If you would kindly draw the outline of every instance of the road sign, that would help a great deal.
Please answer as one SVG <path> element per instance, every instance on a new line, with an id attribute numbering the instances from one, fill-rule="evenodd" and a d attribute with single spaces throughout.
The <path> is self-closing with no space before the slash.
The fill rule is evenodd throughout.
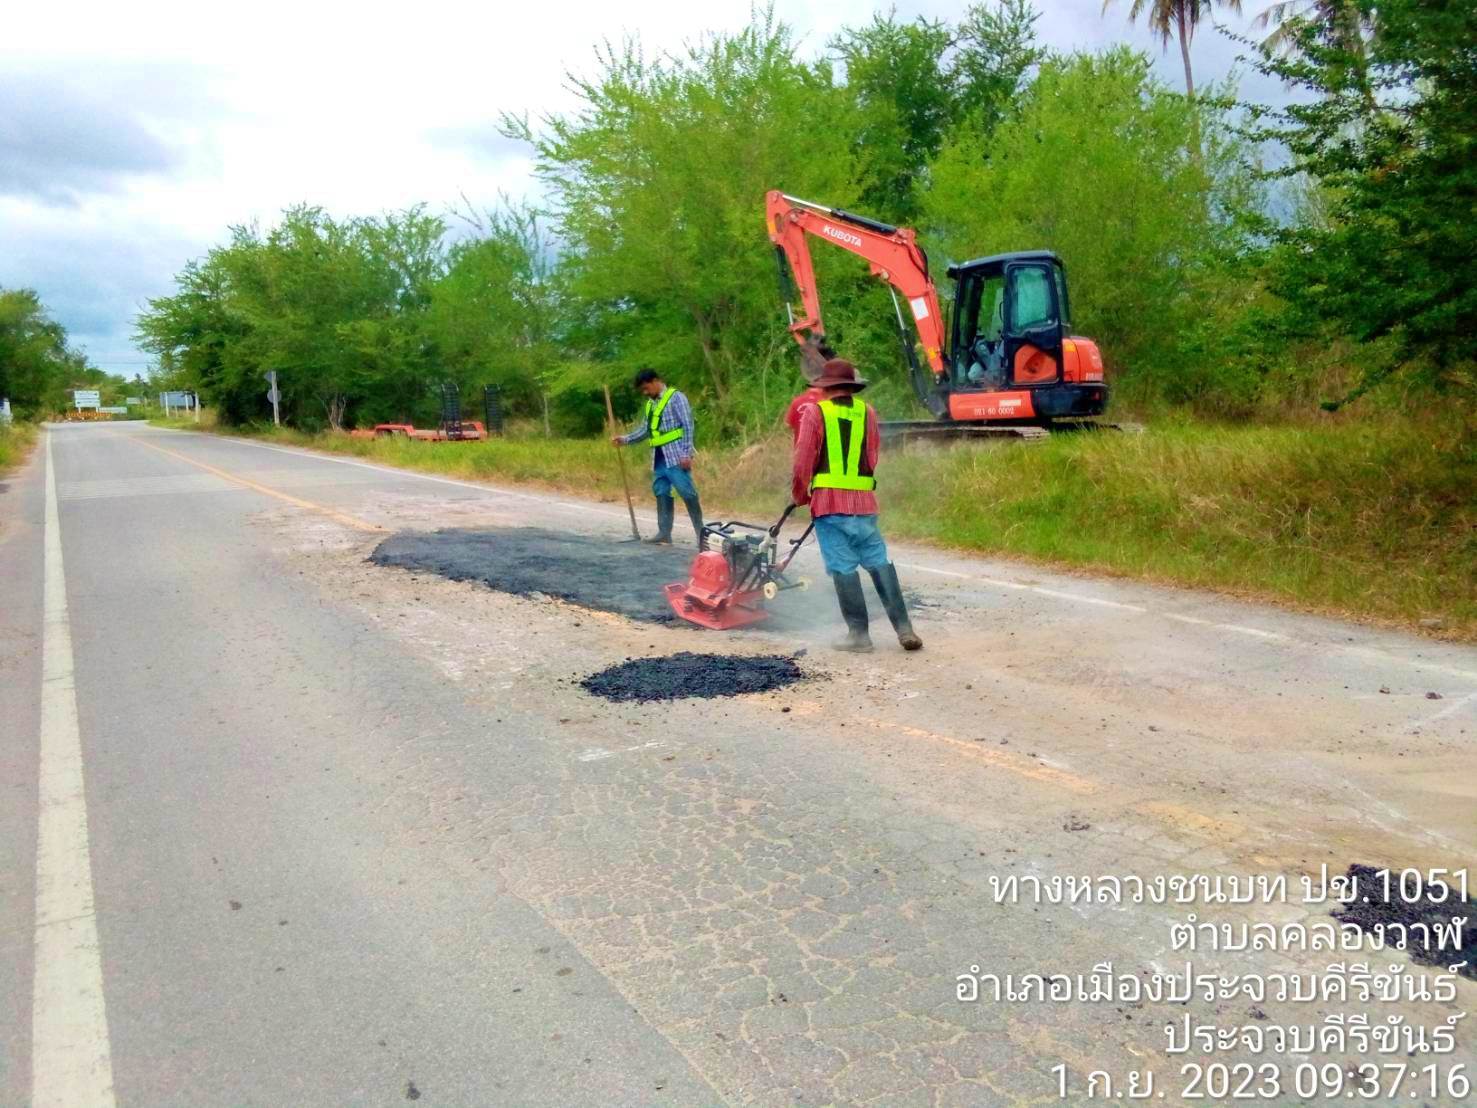
<path id="1" fill-rule="evenodd" d="M 100 405 L 100 390 L 74 390 L 74 405 L 78 411 L 86 409 L 98 409 Z"/>
<path id="2" fill-rule="evenodd" d="M 104 406 L 97 409 L 100 413 L 111 414 L 127 414 L 128 410 L 127 406 Z"/>
<path id="3" fill-rule="evenodd" d="M 163 393 L 163 405 L 171 408 L 189 408 L 192 404 L 192 394 L 185 390 L 176 390 Z"/>
<path id="4" fill-rule="evenodd" d="M 280 411 L 279 407 L 281 396 L 277 381 L 277 371 L 266 371 L 265 376 L 269 384 L 267 397 L 273 408 L 274 426 L 280 426 Z"/>

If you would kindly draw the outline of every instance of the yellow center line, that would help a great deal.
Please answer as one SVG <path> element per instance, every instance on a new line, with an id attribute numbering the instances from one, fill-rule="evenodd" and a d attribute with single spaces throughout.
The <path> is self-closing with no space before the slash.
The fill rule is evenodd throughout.
<path id="1" fill-rule="evenodd" d="M 362 532 L 381 533 L 388 529 L 317 503 L 288 494 L 210 465 L 173 450 L 150 443 L 134 436 L 121 436 L 137 444 L 184 462 L 213 475 L 300 508 L 321 514 L 343 525 Z"/>
<path id="2" fill-rule="evenodd" d="M 1016 775 L 1084 795 L 1099 791 L 1098 782 L 1043 764 L 1021 755 L 982 746 L 978 743 L 935 731 L 869 716 L 849 715 L 847 719 L 881 731 L 890 731 L 912 738 L 925 740 L 949 746 L 971 758 Z M 791 702 L 792 711 L 801 717 L 822 714 L 822 705 L 815 701 Z"/>

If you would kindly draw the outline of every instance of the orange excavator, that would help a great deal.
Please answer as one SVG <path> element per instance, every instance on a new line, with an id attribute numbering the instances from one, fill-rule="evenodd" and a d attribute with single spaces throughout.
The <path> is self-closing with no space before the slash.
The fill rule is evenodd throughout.
<path id="1" fill-rule="evenodd" d="M 814 236 L 866 259 L 873 275 L 890 285 L 902 346 L 916 394 L 936 420 L 912 428 L 999 424 L 1038 425 L 1100 415 L 1108 397 L 1100 351 L 1091 339 L 1070 335 L 1067 284 L 1062 260 L 1047 250 L 990 255 L 947 268 L 954 285 L 952 320 L 946 325 L 925 254 L 913 229 L 897 227 L 771 190 L 766 199 L 768 234 L 775 246 L 784 285 L 797 285 L 803 313 L 797 318 L 786 287 L 791 333 L 802 346 L 825 338 L 808 237 Z M 916 327 L 927 370 L 919 362 L 912 337 L 904 322 L 899 296 L 906 301 Z"/>

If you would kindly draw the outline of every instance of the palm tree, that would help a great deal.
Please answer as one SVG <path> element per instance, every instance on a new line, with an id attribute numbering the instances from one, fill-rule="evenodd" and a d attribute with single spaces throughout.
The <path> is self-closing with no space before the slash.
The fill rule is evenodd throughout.
<path id="1" fill-rule="evenodd" d="M 1202 17 L 1210 14 L 1216 0 L 1132 0 L 1129 16 L 1130 21 L 1135 21 L 1142 15 L 1146 15 L 1150 29 L 1157 35 L 1166 49 L 1171 38 L 1178 40 L 1184 68 L 1187 96 L 1193 100 L 1195 93 L 1189 47 L 1195 30 Z M 1241 9 L 1240 0 L 1221 0 L 1222 5 L 1238 13 Z M 1104 13 L 1112 5 L 1113 0 L 1104 0 L 1103 9 Z"/>
<path id="2" fill-rule="evenodd" d="M 1253 25 L 1272 29 L 1262 41 L 1262 46 L 1285 57 L 1298 50 L 1298 41 L 1294 29 L 1312 24 L 1323 40 L 1346 54 L 1367 111 L 1373 117 L 1379 110 L 1368 75 L 1368 44 L 1378 30 L 1374 18 L 1362 12 L 1355 0 L 1278 0 L 1253 19 Z"/>
<path id="3" fill-rule="evenodd" d="M 1349 0 L 1281 0 L 1270 5 L 1254 18 L 1253 25 L 1271 29 L 1261 44 L 1285 55 L 1297 47 L 1291 29 L 1298 24 L 1310 22 L 1325 27 L 1328 38 L 1338 46 L 1357 56 L 1363 56 L 1365 42 L 1373 27 L 1361 15 L 1357 5 Z"/>

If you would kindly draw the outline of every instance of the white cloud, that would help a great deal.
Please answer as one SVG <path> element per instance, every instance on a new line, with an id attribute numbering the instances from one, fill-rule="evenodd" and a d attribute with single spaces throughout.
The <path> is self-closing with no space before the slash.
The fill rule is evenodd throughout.
<path id="1" fill-rule="evenodd" d="M 131 348 L 132 316 L 148 297 L 168 294 L 174 271 L 222 238 L 229 224 L 272 220 L 285 205 L 310 201 L 341 215 L 399 209 L 421 201 L 443 212 L 465 195 L 480 205 L 536 190 L 529 153 L 496 133 L 502 112 L 544 114 L 573 106 L 565 72 L 590 70 L 596 44 L 638 33 L 648 54 L 677 49 L 709 30 L 739 28 L 750 18 L 749 0 L 629 0 L 625 3 L 468 4 L 446 0 L 380 4 L 271 0 L 251 5 L 210 5 L 194 0 L 12 5 L 0 51 L 0 119 L 19 118 L 17 89 L 25 89 L 26 131 L 0 123 L 0 286 L 35 286 L 78 340 L 104 366 L 132 373 L 141 356 Z M 1097 0 L 1040 0 L 1042 39 L 1058 49 L 1093 48 L 1122 38 L 1161 54 L 1144 29 L 1130 27 L 1122 6 L 1102 17 Z M 841 26 L 869 19 L 869 9 L 839 0 L 795 0 L 776 9 L 815 54 Z M 1196 63 L 1207 77 L 1223 75 L 1235 53 L 1207 27 L 1195 42 Z M 957 17 L 963 4 L 918 0 L 897 5 L 900 16 Z M 1166 80 L 1180 81 L 1177 51 L 1161 63 Z"/>

